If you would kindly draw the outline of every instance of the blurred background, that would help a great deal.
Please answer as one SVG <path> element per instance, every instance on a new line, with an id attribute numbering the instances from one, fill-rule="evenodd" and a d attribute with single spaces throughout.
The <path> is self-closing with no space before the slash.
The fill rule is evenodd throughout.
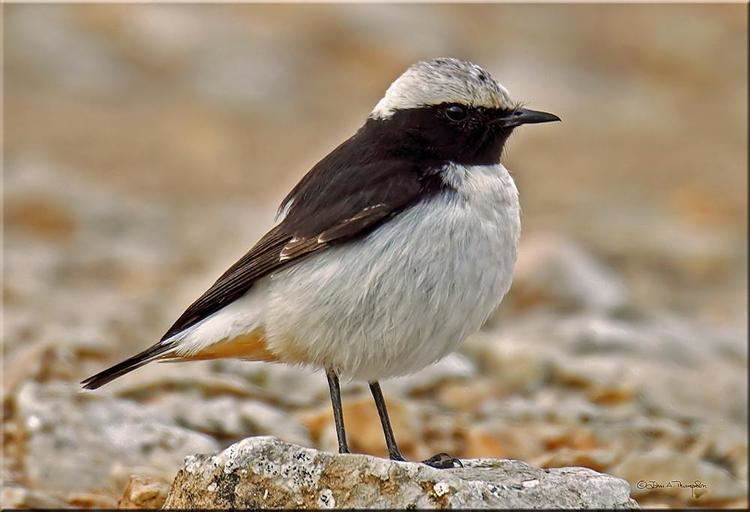
<path id="1" fill-rule="evenodd" d="M 627 479 L 642 506 L 747 506 L 747 5 L 137 5 L 10 5 L 4 7 L 4 142 L 3 507 L 55 506 L 114 507 L 132 475 L 154 492 L 131 506 L 157 504 L 186 454 L 213 452 L 249 435 L 268 435 L 332 451 L 336 446 L 324 375 L 280 366 L 230 361 L 148 366 L 94 393 L 80 393 L 77 381 L 153 343 L 192 301 L 272 225 L 275 208 L 287 191 L 316 162 L 357 129 L 393 79 L 414 61 L 440 56 L 464 57 L 482 66 L 528 106 L 560 114 L 563 124 L 517 130 L 504 158 L 521 192 L 524 225 L 514 286 L 500 309 L 462 351 L 423 372 L 384 384 L 397 436 L 407 456 L 421 459 L 443 450 L 462 457 L 510 457 L 546 467 L 583 465 Z M 385 455 L 378 419 L 365 386 L 353 382 L 345 387 L 345 413 L 353 450 Z M 672 480 L 706 485 L 697 489 L 650 487 Z"/>

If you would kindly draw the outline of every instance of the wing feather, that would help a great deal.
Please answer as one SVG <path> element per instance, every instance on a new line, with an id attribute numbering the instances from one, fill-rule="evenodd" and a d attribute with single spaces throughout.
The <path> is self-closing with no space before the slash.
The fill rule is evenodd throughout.
<path id="1" fill-rule="evenodd" d="M 342 169 L 324 159 L 295 188 L 281 206 L 288 205 L 287 215 L 220 277 L 206 292 L 193 302 L 162 337 L 163 341 L 194 325 L 245 294 L 256 281 L 332 245 L 362 238 L 378 226 L 420 200 L 436 192 L 442 183 L 437 175 L 421 172 L 413 164 L 398 160 L 348 166 Z"/>

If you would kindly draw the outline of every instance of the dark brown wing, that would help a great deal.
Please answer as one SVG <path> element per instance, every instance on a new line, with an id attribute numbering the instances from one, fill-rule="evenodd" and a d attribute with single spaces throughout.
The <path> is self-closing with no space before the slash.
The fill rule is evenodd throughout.
<path id="1" fill-rule="evenodd" d="M 283 247 L 279 256 L 280 261 L 292 260 L 342 239 L 348 239 L 360 233 L 366 232 L 368 227 L 375 225 L 395 212 L 395 205 L 388 205 L 384 203 L 365 207 L 351 217 L 342 220 L 318 234 L 313 234 L 309 236 L 295 236 Z"/>
<path id="2" fill-rule="evenodd" d="M 231 267 L 200 297 L 192 304 L 166 333 L 161 340 L 169 338 L 199 322 L 245 294 L 257 280 L 331 245 L 361 238 L 391 217 L 440 189 L 440 179 L 435 173 L 425 173 L 410 163 L 396 160 L 340 168 L 334 165 L 325 166 L 324 160 L 305 177 L 285 201 L 288 211 L 283 220 L 263 237 L 253 248 Z"/>

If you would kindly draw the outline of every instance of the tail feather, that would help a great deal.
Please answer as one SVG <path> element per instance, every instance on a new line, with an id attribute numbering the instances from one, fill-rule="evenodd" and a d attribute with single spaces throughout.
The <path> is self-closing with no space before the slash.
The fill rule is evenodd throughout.
<path id="1" fill-rule="evenodd" d="M 159 343 L 129 358 L 82 381 L 81 383 L 84 389 L 96 389 L 106 384 L 119 377 L 139 368 L 144 365 L 159 358 L 175 346 L 172 344 L 163 344 Z"/>

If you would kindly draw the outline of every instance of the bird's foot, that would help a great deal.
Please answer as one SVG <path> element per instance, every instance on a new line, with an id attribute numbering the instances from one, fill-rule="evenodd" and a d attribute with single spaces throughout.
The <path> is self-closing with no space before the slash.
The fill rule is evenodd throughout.
<path id="1" fill-rule="evenodd" d="M 464 467 L 460 459 L 451 456 L 446 453 L 440 453 L 422 461 L 422 463 L 437 469 L 450 469 L 460 467 Z"/>
<path id="2" fill-rule="evenodd" d="M 464 467 L 460 460 L 445 453 L 440 453 L 420 462 L 437 469 L 449 469 L 459 467 Z M 407 460 L 398 452 L 393 452 L 389 454 L 389 459 L 396 461 L 404 462 Z"/>
<path id="3" fill-rule="evenodd" d="M 390 452 L 389 455 L 389 459 L 392 460 L 396 461 L 405 462 L 406 460 L 401 454 L 400 452 Z"/>

